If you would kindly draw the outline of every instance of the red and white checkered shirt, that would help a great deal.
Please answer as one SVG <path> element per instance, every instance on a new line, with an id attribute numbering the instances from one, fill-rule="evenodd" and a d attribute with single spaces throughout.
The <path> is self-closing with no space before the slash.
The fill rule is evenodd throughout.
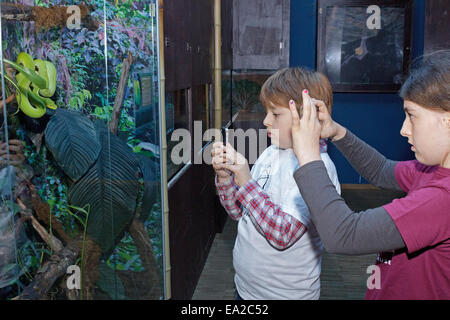
<path id="1" fill-rule="evenodd" d="M 242 208 L 246 208 L 250 218 L 253 224 L 260 234 L 264 236 L 272 246 L 278 250 L 284 250 L 291 246 L 300 239 L 307 229 L 301 222 L 287 213 L 282 211 L 278 205 L 272 202 L 270 198 L 264 191 L 256 181 L 252 179 L 240 188 L 236 184 L 233 178 L 225 183 L 219 183 L 216 175 L 216 185 L 221 203 L 229 215 L 234 220 L 239 220 L 244 212 Z"/>

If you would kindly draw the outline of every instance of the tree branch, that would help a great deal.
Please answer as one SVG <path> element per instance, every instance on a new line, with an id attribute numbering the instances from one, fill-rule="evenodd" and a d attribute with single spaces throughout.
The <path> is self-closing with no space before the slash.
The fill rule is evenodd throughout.
<path id="1" fill-rule="evenodd" d="M 39 269 L 33 281 L 22 293 L 18 298 L 20 300 L 42 300 L 47 299 L 47 294 L 57 279 L 66 274 L 68 267 L 75 264 L 77 257 L 81 254 L 82 246 L 82 237 L 80 236 L 71 241 L 66 247 L 52 255 L 48 261 Z M 93 240 L 85 240 L 89 242 Z"/>
<path id="2" fill-rule="evenodd" d="M 62 242 L 53 235 L 50 235 L 43 226 L 39 223 L 37 219 L 32 215 L 31 210 L 26 207 L 18 197 L 17 202 L 18 204 L 23 211 L 23 212 L 20 213 L 25 217 L 23 218 L 30 220 L 33 227 L 38 233 L 43 240 L 51 247 L 54 252 L 58 252 L 64 248 Z"/>
<path id="3" fill-rule="evenodd" d="M 160 299 L 162 292 L 158 274 L 158 266 L 156 260 L 154 256 L 152 245 L 144 225 L 139 219 L 140 218 L 135 217 L 130 226 L 129 231 L 131 236 L 134 240 L 138 251 L 141 258 L 142 263 L 145 269 L 142 273 L 142 281 L 148 284 L 149 287 L 147 287 L 148 291 L 145 295 L 140 298 L 145 299 L 156 300 Z"/>
<path id="4" fill-rule="evenodd" d="M 130 68 L 133 63 L 133 57 L 131 53 L 132 52 L 128 52 L 128 57 L 123 60 L 123 62 L 120 80 L 118 86 L 111 118 L 109 125 L 109 129 L 113 134 L 117 135 L 118 127 L 119 122 L 126 88 L 128 80 Z"/>

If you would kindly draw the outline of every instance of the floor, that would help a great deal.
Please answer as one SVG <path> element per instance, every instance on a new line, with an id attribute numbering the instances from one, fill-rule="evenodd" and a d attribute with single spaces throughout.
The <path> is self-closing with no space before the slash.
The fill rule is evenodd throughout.
<path id="1" fill-rule="evenodd" d="M 222 233 L 217 234 L 211 249 L 192 300 L 234 300 L 234 270 L 232 264 L 232 250 L 236 236 L 237 224 L 234 220 L 228 219 Z M 357 300 L 364 299 L 366 288 L 366 282 L 369 276 L 366 272 L 368 266 L 374 264 L 376 255 L 354 256 L 337 255 L 325 253 L 322 262 L 321 287 L 321 300 Z M 363 189 L 343 186 L 343 196 L 350 208 L 356 211 L 360 211 L 370 208 L 376 207 L 389 202 L 393 199 L 403 196 L 403 193 L 385 191 L 373 188 Z"/>

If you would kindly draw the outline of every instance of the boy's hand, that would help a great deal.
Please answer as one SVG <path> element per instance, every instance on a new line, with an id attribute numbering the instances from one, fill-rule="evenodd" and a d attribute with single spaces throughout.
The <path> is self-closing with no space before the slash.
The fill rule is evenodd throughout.
<path id="1" fill-rule="evenodd" d="M 316 108 L 306 90 L 303 90 L 303 117 L 300 119 L 294 100 L 290 101 L 290 109 L 292 117 L 292 125 L 293 149 L 296 156 L 299 162 L 300 166 L 302 166 L 312 161 L 321 160 L 320 151 L 320 146 L 319 142 L 322 128 L 317 116 Z"/>
<path id="2" fill-rule="evenodd" d="M 235 150 L 228 142 L 226 146 L 219 142 L 213 145 L 213 159 L 215 158 L 216 162 L 213 160 L 213 164 L 215 165 L 215 169 L 220 170 L 227 170 L 233 174 L 236 183 L 240 188 L 247 183 L 251 179 L 251 175 L 248 163 L 246 158 Z"/>
<path id="3" fill-rule="evenodd" d="M 224 163 L 226 162 L 225 151 L 225 147 L 222 142 L 217 142 L 213 144 L 212 153 L 211 151 L 212 159 L 212 164 L 215 171 L 218 177 L 219 182 L 224 183 L 224 182 L 228 182 L 232 176 L 230 171 L 227 170 L 223 168 Z"/>

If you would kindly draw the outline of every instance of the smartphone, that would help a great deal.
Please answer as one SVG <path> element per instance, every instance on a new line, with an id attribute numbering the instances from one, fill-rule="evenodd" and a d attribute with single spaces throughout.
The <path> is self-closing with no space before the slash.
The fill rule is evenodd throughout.
<path id="1" fill-rule="evenodd" d="M 228 142 L 229 136 L 228 128 L 223 127 L 222 129 L 221 127 L 221 131 L 223 142 L 223 144 L 225 147 Z M 227 172 L 231 175 L 233 175 L 231 174 L 233 173 L 228 170 L 224 170 Z"/>
<path id="2" fill-rule="evenodd" d="M 223 144 L 225 147 L 228 141 L 228 128 L 222 128 L 221 130 L 222 132 Z"/>

